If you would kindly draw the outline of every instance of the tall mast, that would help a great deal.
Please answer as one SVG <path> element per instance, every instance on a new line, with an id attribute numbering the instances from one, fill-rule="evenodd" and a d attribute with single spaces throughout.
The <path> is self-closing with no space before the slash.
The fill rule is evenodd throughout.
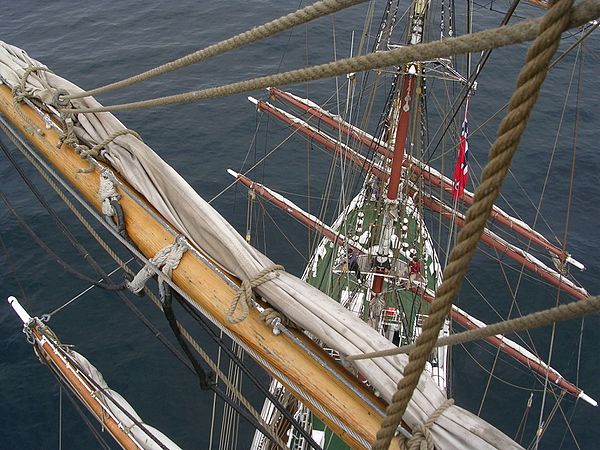
<path id="1" fill-rule="evenodd" d="M 416 76 L 418 70 L 416 64 L 410 64 L 404 67 L 405 73 L 402 77 L 402 84 L 395 100 L 388 120 L 392 124 L 396 124 L 395 131 L 391 133 L 393 140 L 390 146 L 394 149 L 392 158 L 391 171 L 387 189 L 383 219 L 378 248 L 374 261 L 374 269 L 375 275 L 373 279 L 372 290 L 375 295 L 380 294 L 383 288 L 384 274 L 391 268 L 390 255 L 390 246 L 394 223 L 397 219 L 398 206 L 398 196 L 403 164 L 405 157 L 405 150 L 413 104 L 414 104 Z M 408 45 L 413 45 L 422 42 L 424 21 L 428 5 L 428 0 L 415 0 L 413 4 L 413 11 Z"/>

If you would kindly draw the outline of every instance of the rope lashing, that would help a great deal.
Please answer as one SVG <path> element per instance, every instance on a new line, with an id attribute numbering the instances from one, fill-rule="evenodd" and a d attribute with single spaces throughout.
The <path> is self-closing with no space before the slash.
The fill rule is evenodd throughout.
<path id="1" fill-rule="evenodd" d="M 568 26 L 571 19 L 573 0 L 558 0 L 540 20 L 538 34 L 528 51 L 527 60 L 518 77 L 515 90 L 510 100 L 509 111 L 499 127 L 496 139 L 490 150 L 488 161 L 483 171 L 480 184 L 476 190 L 473 203 L 467 212 L 465 223 L 450 254 L 448 262 L 443 272 L 443 281 L 437 291 L 428 316 L 425 320 L 422 333 L 417 340 L 415 349 L 410 353 L 408 362 L 389 405 L 373 446 L 373 450 L 387 450 L 410 401 L 426 362 L 438 338 L 440 330 L 462 285 L 462 281 L 473 257 L 495 200 L 499 194 L 502 183 L 508 172 L 513 157 L 548 70 L 548 64 L 559 45 L 562 33 Z"/>
<path id="2" fill-rule="evenodd" d="M 44 131 L 35 125 L 21 109 L 18 105 L 23 99 L 33 96 L 26 93 L 26 81 L 30 74 L 36 71 L 44 71 L 51 72 L 51 70 L 43 66 L 29 66 L 20 78 L 19 84 L 12 87 L 11 91 L 13 104 L 14 109 L 26 125 L 25 126 L 26 131 L 32 134 L 37 134 L 40 136 L 44 136 Z M 46 88 L 49 89 L 48 85 L 40 79 Z"/>
<path id="3" fill-rule="evenodd" d="M 29 96 L 26 92 L 26 82 L 30 74 L 34 72 L 41 72 L 43 71 L 53 73 L 50 69 L 44 66 L 28 66 L 24 71 L 19 80 L 19 84 L 14 86 L 12 90 L 14 100 L 17 102 L 21 102 L 24 98 Z M 40 80 L 46 87 L 48 85 L 42 80 Z"/>
<path id="4" fill-rule="evenodd" d="M 103 156 L 106 150 L 106 147 L 118 137 L 126 135 L 131 135 L 143 142 L 143 141 L 139 134 L 133 130 L 127 129 L 123 129 L 112 133 L 108 137 L 98 144 L 94 146 L 89 150 L 89 154 L 95 157 L 99 156 L 97 155 Z"/>
<path id="5" fill-rule="evenodd" d="M 146 283 L 155 273 L 150 265 L 162 270 L 163 274 L 170 279 L 172 275 L 173 270 L 176 269 L 183 255 L 188 248 L 188 246 L 183 236 L 178 236 L 175 242 L 164 247 L 138 272 L 132 280 L 126 283 L 127 288 L 133 293 L 138 294 L 142 291 Z"/>
<path id="6" fill-rule="evenodd" d="M 266 308 L 259 314 L 259 319 L 267 324 L 273 328 L 273 334 L 277 335 L 280 334 L 280 330 L 278 327 L 280 324 L 287 325 L 288 321 L 286 317 L 278 311 L 273 308 Z"/>
<path id="7" fill-rule="evenodd" d="M 236 324 L 246 319 L 249 313 L 249 308 L 253 300 L 253 288 L 257 287 L 266 282 L 272 280 L 274 276 L 278 276 L 278 272 L 286 270 L 282 265 L 274 265 L 264 269 L 257 274 L 254 278 L 243 280 L 239 290 L 233 299 L 226 317 L 227 321 L 232 324 Z M 236 317 L 235 314 L 239 305 L 241 312 Z"/>
<path id="8" fill-rule="evenodd" d="M 79 144 L 75 144 L 74 149 L 82 159 L 88 159 L 89 157 L 97 159 L 104 159 L 104 155 L 106 151 L 106 147 L 118 137 L 126 135 L 132 135 L 143 142 L 139 134 L 133 130 L 123 129 L 112 133 L 106 139 L 90 148 L 84 145 Z M 79 173 L 89 173 L 93 172 L 94 168 L 92 164 L 87 168 L 78 170 Z"/>
<path id="9" fill-rule="evenodd" d="M 438 418 L 454 403 L 454 399 L 448 399 L 443 403 L 442 403 L 432 415 L 428 418 L 426 422 L 413 428 L 412 433 L 412 437 L 408 438 L 404 437 L 400 437 L 400 448 L 403 450 L 434 450 L 434 442 L 431 434 L 430 429 Z"/>
<path id="10" fill-rule="evenodd" d="M 345 59 L 306 68 L 275 74 L 215 87 L 131 103 L 89 108 L 60 109 L 65 112 L 90 113 L 138 109 L 201 101 L 207 99 L 223 97 L 273 86 L 281 86 L 375 69 L 380 69 L 417 61 L 424 61 L 461 54 L 477 52 L 524 42 L 535 38 L 540 28 L 540 19 L 532 19 L 512 25 L 508 25 L 479 32 L 428 43 L 422 43 Z M 571 11 L 569 27 L 578 27 L 600 15 L 600 0 L 581 0 Z"/>
<path id="11" fill-rule="evenodd" d="M 74 148 L 79 145 L 79 141 L 75 134 L 74 129 L 74 115 L 69 113 L 61 114 L 62 118 L 63 128 L 62 132 L 59 133 L 59 139 L 56 145 L 56 148 L 61 148 L 63 144 L 68 145 Z"/>
<path id="12" fill-rule="evenodd" d="M 116 213 L 111 203 L 120 199 L 120 196 L 117 191 L 111 175 L 112 175 L 109 169 L 105 168 L 100 171 L 99 195 L 102 203 L 102 212 L 105 216 L 112 217 Z"/>

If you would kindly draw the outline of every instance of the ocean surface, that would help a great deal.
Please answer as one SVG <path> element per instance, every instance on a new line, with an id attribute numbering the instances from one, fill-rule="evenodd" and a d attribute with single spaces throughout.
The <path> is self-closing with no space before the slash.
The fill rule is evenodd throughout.
<path id="1" fill-rule="evenodd" d="M 295 10 L 299 3 L 269 0 L 169 1 L 36 2 L 8 0 L 2 4 L 0 40 L 20 47 L 59 74 L 84 88 L 92 88 L 145 70 Z M 537 227 L 548 236 L 562 239 L 568 224 L 567 248 L 588 270 L 573 275 L 592 294 L 600 293 L 600 131 L 600 77 L 600 38 L 594 34 L 585 45 L 574 179 L 570 184 L 578 76 L 574 51 L 549 75 L 503 191 L 502 204 L 531 224 L 545 179 L 565 98 L 565 124 L 558 138 Z M 0 449 L 89 449 L 101 447 L 61 391 L 47 368 L 40 364 L 21 331 L 21 324 L 4 299 L 15 294 L 33 316 L 51 312 L 88 287 L 72 277 L 35 245 L 2 204 L 0 208 L 0 395 Z M 209 449 L 212 395 L 201 391 L 195 378 L 155 338 L 113 294 L 94 289 L 54 316 L 49 324 L 65 343 L 72 344 L 102 371 L 109 385 L 127 398 L 141 416 L 186 449 Z M 259 118 L 244 94 L 200 103 L 121 113 L 117 116 L 185 177 L 200 194 L 210 200 L 231 183 L 226 168 L 242 169 L 279 143 L 275 138 L 264 143 L 265 127 L 281 131 L 281 125 L 261 119 L 261 145 L 252 145 Z M 353 31 L 359 36 L 365 11 L 364 5 L 158 79 L 98 98 L 107 105 L 207 87 L 349 56 Z M 523 45 L 494 52 L 472 99 L 470 116 L 472 169 L 478 175 L 501 115 L 474 131 L 508 100 L 527 47 Z M 527 399 L 534 394 L 522 444 L 529 445 L 539 418 L 542 384 L 523 367 L 500 357 L 480 415 L 514 437 L 524 416 Z M 317 212 L 317 200 L 306 201 L 307 185 L 318 196 L 327 173 L 329 156 L 313 149 L 310 176 L 306 169 L 306 143 L 300 138 L 285 145 L 251 176 L 289 195 L 297 204 Z M 551 364 L 595 398 L 600 398 L 598 344 L 600 337 L 598 316 L 557 326 Z M 85 271 L 86 267 L 3 155 L 0 159 L 0 188 L 41 238 L 66 260 Z M 493 259 L 483 253 L 477 257 L 458 303 L 487 322 L 498 320 L 488 301 L 501 316 L 507 313 L 511 300 L 504 276 Z M 541 448 L 577 448 L 573 434 L 581 448 L 597 448 L 600 435 L 600 409 L 564 397 L 541 443 Z M 476 344 L 454 350 L 453 387 L 457 404 L 477 413 L 496 351 L 487 345 Z M 293 220 L 268 207 L 278 226 L 266 220 L 266 243 L 260 243 L 271 258 L 300 276 L 307 252 L 307 232 Z M 61 216 L 107 271 L 116 267 L 27 163 L 18 158 Z M 556 291 L 526 277 L 516 291 L 521 311 L 528 312 L 555 305 Z M 231 188 L 212 203 L 241 232 L 245 232 L 247 199 L 244 190 Z M 508 3 L 497 1 L 475 7 L 476 31 L 499 23 Z M 292 88 L 321 102 L 335 91 L 332 80 Z M 130 297 L 166 336 L 172 336 L 164 318 L 145 298 Z M 547 360 L 551 328 L 531 332 L 537 351 Z M 193 322 L 178 314 L 215 357 L 217 352 Z M 242 421 L 237 448 L 248 448 L 252 430 Z M 514 21 L 540 14 L 530 6 L 521 7 Z M 260 407 L 255 387 L 245 381 L 244 390 Z M 514 289 L 519 273 L 507 267 L 505 275 Z M 555 396 L 548 394 L 544 421 L 555 404 Z M 563 50 L 578 37 L 565 37 Z M 569 188 L 573 191 L 572 202 L 567 201 Z"/>

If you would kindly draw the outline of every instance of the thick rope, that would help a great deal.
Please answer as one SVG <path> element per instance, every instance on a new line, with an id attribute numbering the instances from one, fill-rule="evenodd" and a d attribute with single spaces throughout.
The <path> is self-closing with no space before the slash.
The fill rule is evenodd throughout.
<path id="1" fill-rule="evenodd" d="M 239 290 L 233 299 L 226 317 L 227 321 L 232 324 L 237 324 L 244 320 L 249 315 L 249 308 L 253 300 L 253 288 L 257 287 L 266 282 L 272 280 L 273 274 L 277 276 L 278 272 L 286 270 L 282 265 L 273 265 L 262 270 L 253 278 L 249 280 L 243 280 Z M 236 317 L 235 314 L 239 306 L 241 311 Z"/>
<path id="2" fill-rule="evenodd" d="M 454 399 L 448 399 L 443 403 L 441 404 L 427 420 L 424 424 L 419 425 L 412 430 L 412 437 L 408 438 L 402 436 L 399 441 L 401 450 L 434 450 L 434 443 L 433 438 L 430 432 L 430 429 L 438 418 L 454 403 Z"/>
<path id="3" fill-rule="evenodd" d="M 561 321 L 573 319 L 595 313 L 600 311 L 600 296 L 596 296 L 529 314 L 525 316 L 492 324 L 476 329 L 470 330 L 440 338 L 436 342 L 434 347 L 452 346 L 466 343 L 498 335 L 504 335 L 515 332 L 537 328 Z M 417 346 L 413 343 L 396 348 L 375 352 L 346 356 L 346 360 L 360 360 L 409 353 Z"/>
<path id="4" fill-rule="evenodd" d="M 450 311 L 453 300 L 460 290 L 463 278 L 475 253 L 480 238 L 493 205 L 499 193 L 502 182 L 508 172 L 511 161 L 538 95 L 546 74 L 550 59 L 558 47 L 562 33 L 569 24 L 573 0 L 558 0 L 541 19 L 538 35 L 528 51 L 527 60 L 519 75 L 515 91 L 511 99 L 507 115 L 500 125 L 479 185 L 475 192 L 474 202 L 467 212 L 464 226 L 458 235 L 456 244 L 451 252 L 448 263 L 443 272 L 443 281 L 437 292 L 428 316 L 424 322 L 422 334 L 418 337 L 415 350 L 410 353 L 408 363 L 404 369 L 404 375 L 398 383 L 398 389 L 393 396 L 373 446 L 373 450 L 387 450 L 416 387 L 427 360 L 435 344 L 446 317 Z"/>
<path id="5" fill-rule="evenodd" d="M 392 50 L 379 52 L 306 68 L 265 76 L 221 86 L 137 102 L 92 108 L 61 109 L 65 112 L 82 113 L 90 113 L 138 109 L 200 101 L 206 99 L 222 97 L 265 88 L 271 86 L 280 86 L 331 77 L 350 73 L 401 65 L 405 63 L 428 60 L 473 52 L 477 52 L 524 42 L 535 38 L 539 32 L 541 19 L 532 19 L 513 25 L 500 27 L 445 40 L 402 47 Z M 578 27 L 600 15 L 600 0 L 582 0 L 572 11 L 569 27 Z"/>
<path id="6" fill-rule="evenodd" d="M 136 294 L 140 293 L 143 289 L 148 279 L 152 277 L 155 272 L 148 266 L 151 264 L 162 270 L 166 277 L 170 279 L 173 271 L 178 265 L 184 253 L 188 247 L 184 240 L 179 236 L 174 243 L 166 246 L 157 252 L 157 253 L 135 276 L 132 280 L 127 283 L 127 288 Z"/>
<path id="7" fill-rule="evenodd" d="M 101 94 L 130 86 L 149 79 L 174 71 L 202 61 L 279 33 L 321 17 L 331 14 L 369 0 L 323 0 L 306 7 L 235 36 L 162 65 L 126 79 L 84 92 L 65 96 L 66 99 L 74 99 Z"/>

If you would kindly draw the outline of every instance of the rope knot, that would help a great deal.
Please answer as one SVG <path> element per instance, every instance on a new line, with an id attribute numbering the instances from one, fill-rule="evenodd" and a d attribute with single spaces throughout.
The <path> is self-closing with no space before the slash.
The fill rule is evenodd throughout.
<path id="1" fill-rule="evenodd" d="M 107 168 L 101 169 L 100 175 L 99 194 L 102 204 L 102 213 L 106 216 L 115 216 L 115 211 L 112 205 L 112 201 L 118 201 L 120 198 L 113 181 L 113 174 Z"/>
<path id="2" fill-rule="evenodd" d="M 136 294 L 140 293 L 144 287 L 147 280 L 153 276 L 155 272 L 150 266 L 154 266 L 155 269 L 160 270 L 169 279 L 171 279 L 172 273 L 177 267 L 183 255 L 188 248 L 188 244 L 184 238 L 178 236 L 173 244 L 169 244 L 157 252 L 155 256 L 149 260 L 147 264 L 138 272 L 132 280 L 126 283 L 127 288 L 132 292 Z"/>
<path id="3" fill-rule="evenodd" d="M 279 272 L 286 269 L 280 265 L 274 265 L 264 269 L 257 274 L 254 278 L 243 280 L 239 290 L 233 299 L 226 317 L 227 321 L 232 324 L 236 324 L 244 320 L 248 315 L 250 306 L 254 300 L 253 289 L 272 279 L 277 276 Z M 235 316 L 238 305 L 241 310 L 239 315 Z"/>
<path id="4" fill-rule="evenodd" d="M 273 308 L 265 308 L 260 314 L 259 318 L 269 326 L 273 327 L 273 334 L 277 335 L 280 333 L 279 324 L 287 325 L 288 321 L 286 317 L 278 311 Z"/>
<path id="5" fill-rule="evenodd" d="M 433 437 L 430 431 L 430 429 L 438 418 L 454 403 L 454 399 L 448 399 L 443 403 L 441 404 L 427 420 L 425 423 L 415 426 L 412 431 L 412 437 L 408 438 L 403 437 L 400 441 L 400 445 L 402 449 L 411 450 L 434 450 L 434 444 Z"/>

